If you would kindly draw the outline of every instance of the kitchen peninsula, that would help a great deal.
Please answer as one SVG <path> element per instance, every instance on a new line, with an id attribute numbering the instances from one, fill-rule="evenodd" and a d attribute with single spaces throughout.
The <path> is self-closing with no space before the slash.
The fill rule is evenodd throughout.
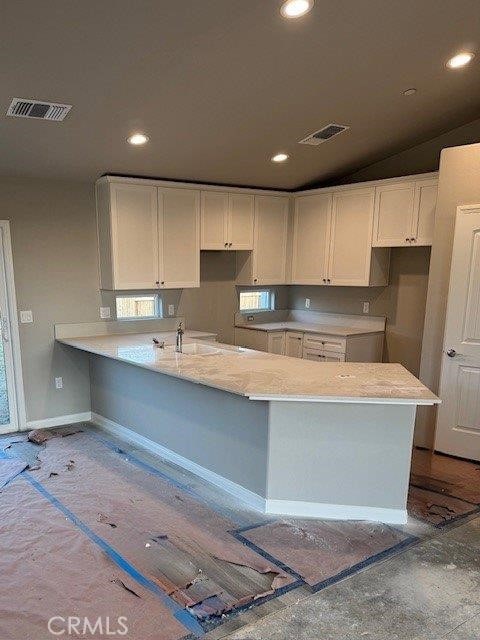
<path id="1" fill-rule="evenodd" d="M 175 352 L 175 331 L 83 336 L 78 324 L 76 331 L 57 330 L 56 337 L 59 342 L 90 354 L 92 420 L 101 426 L 150 447 L 155 452 L 201 476 L 263 512 L 296 516 L 344 519 L 365 519 L 393 523 L 406 523 L 406 505 L 416 405 L 433 405 L 440 400 L 399 364 L 372 363 L 318 363 L 216 343 L 208 333 L 186 333 L 182 353 Z M 154 345 L 153 336 L 165 344 L 163 349 Z"/>

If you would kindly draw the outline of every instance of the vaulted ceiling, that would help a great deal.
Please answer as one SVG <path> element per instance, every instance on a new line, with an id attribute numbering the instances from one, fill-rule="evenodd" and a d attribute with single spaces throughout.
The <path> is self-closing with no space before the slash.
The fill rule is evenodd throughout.
<path id="1" fill-rule="evenodd" d="M 22 0 L 3 4 L 0 28 L 0 174 L 92 180 L 105 172 L 195 181 L 292 189 L 341 175 L 476 118 L 480 107 L 480 51 L 469 67 L 454 71 L 445 69 L 445 60 L 461 49 L 477 50 L 480 38 L 480 3 L 476 0 L 317 0 L 311 13 L 298 20 L 287 21 L 279 15 L 280 0 Z M 35 98 L 74 105 L 63 124 L 4 116 L 12 97 Z M 298 145 L 297 141 L 332 121 L 350 125 L 350 130 L 317 147 Z M 151 142 L 135 149 L 124 142 L 127 136 L 137 129 L 148 133 Z M 290 161 L 276 165 L 269 160 L 278 150 L 290 153 Z M 404 89 L 416 87 L 416 95 L 403 96 Z"/>

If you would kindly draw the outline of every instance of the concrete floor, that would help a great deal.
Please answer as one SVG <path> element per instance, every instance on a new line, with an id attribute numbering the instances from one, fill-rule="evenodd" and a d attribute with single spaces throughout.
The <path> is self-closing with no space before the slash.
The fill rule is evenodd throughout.
<path id="1" fill-rule="evenodd" d="M 376 565 L 279 612 L 269 616 L 228 636 L 231 640 L 358 640 L 364 638 L 368 640 L 472 640 L 480 638 L 480 518 L 476 517 L 468 522 L 438 534 L 401 554 Z"/>

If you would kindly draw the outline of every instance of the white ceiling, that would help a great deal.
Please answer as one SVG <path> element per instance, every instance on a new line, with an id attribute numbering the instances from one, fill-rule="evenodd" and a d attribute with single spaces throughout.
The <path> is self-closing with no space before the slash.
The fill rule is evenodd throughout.
<path id="1" fill-rule="evenodd" d="M 279 16 L 280 0 L 22 0 L 3 4 L 0 28 L 0 110 L 4 115 L 12 96 L 72 103 L 74 107 L 63 124 L 0 116 L 0 174 L 92 180 L 105 172 L 197 181 L 293 189 L 348 172 L 478 117 L 480 104 L 480 51 L 471 66 L 456 72 L 445 69 L 445 60 L 462 48 L 477 50 L 480 38 L 480 1 L 472 0 L 316 0 L 314 11 L 297 21 L 286 21 Z M 351 125 L 351 130 L 318 147 L 300 146 L 297 141 L 332 121 Z M 151 140 L 146 147 L 132 148 L 124 140 L 133 130 L 146 130 Z M 280 150 L 291 154 L 289 163 L 273 165 L 268 158 Z M 412 86 L 418 89 L 416 96 L 404 97 L 402 91 Z"/>

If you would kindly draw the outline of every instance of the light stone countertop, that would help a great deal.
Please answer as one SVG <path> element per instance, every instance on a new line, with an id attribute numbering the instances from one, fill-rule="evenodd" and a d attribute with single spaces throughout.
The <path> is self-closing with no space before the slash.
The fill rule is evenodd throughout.
<path id="1" fill-rule="evenodd" d="M 247 397 L 253 400 L 289 400 L 318 402 L 381 403 L 396 404 L 429 405 L 438 403 L 439 399 L 400 364 L 366 363 L 322 363 L 287 357 L 199 339 L 214 335 L 207 332 L 186 331 L 184 338 L 184 349 L 192 353 L 178 353 L 174 352 L 175 332 L 166 332 L 57 339 L 62 343 L 81 350 L 151 370 Z M 166 342 L 167 347 L 163 350 L 153 346 L 152 341 L 153 336 Z"/>
<path id="2" fill-rule="evenodd" d="M 254 322 L 242 324 L 235 324 L 236 329 L 237 328 L 266 331 L 266 332 L 283 331 L 287 330 L 308 333 L 313 333 L 344 337 L 371 334 L 384 332 L 377 329 L 369 329 L 365 327 L 351 327 L 313 323 L 311 324 L 298 321 L 288 321 L 256 323 Z"/>

